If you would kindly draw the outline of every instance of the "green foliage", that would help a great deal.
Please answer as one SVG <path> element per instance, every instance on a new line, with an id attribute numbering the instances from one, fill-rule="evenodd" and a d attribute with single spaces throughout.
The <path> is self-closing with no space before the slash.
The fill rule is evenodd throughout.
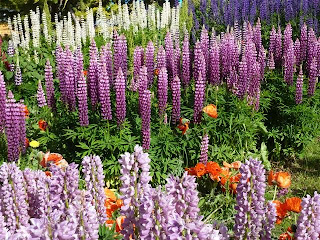
<path id="1" fill-rule="evenodd" d="M 183 0 L 180 12 L 180 18 L 179 22 L 180 26 L 179 26 L 181 34 L 184 30 L 184 26 L 187 30 L 187 32 L 191 32 L 191 30 L 193 26 L 193 17 L 191 12 L 189 12 L 188 7 L 188 0 Z"/>

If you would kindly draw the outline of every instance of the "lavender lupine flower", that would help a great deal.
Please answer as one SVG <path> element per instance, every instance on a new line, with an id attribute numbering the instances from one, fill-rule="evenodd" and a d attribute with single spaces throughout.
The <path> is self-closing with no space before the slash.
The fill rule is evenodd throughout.
<path id="1" fill-rule="evenodd" d="M 166 60 L 166 64 L 170 83 L 173 78 L 175 76 L 173 76 L 174 58 L 174 50 L 173 43 L 170 32 L 168 32 L 165 38 L 165 46 Z"/>
<path id="2" fill-rule="evenodd" d="M 210 47 L 209 60 L 209 82 L 214 85 L 216 85 L 220 84 L 220 55 L 219 46 L 217 42 L 218 41 L 213 41 Z"/>
<path id="3" fill-rule="evenodd" d="M 294 49 L 295 61 L 295 65 L 298 66 L 302 63 L 301 56 L 301 48 L 299 39 L 297 38 L 294 44 Z"/>
<path id="4" fill-rule="evenodd" d="M 166 107 L 167 103 L 168 93 L 168 76 L 167 71 L 165 67 L 164 67 L 160 69 L 158 77 L 158 97 L 159 115 L 162 116 L 165 112 Z"/>
<path id="5" fill-rule="evenodd" d="M 22 84 L 22 76 L 21 69 L 19 65 L 16 66 L 15 79 L 15 85 L 19 86 L 20 85 Z"/>
<path id="6" fill-rule="evenodd" d="M 315 58 L 314 58 L 311 64 L 309 75 L 308 90 L 308 96 L 313 96 L 315 91 L 317 80 L 318 79 L 317 76 L 317 63 Z"/>
<path id="7" fill-rule="evenodd" d="M 148 89 L 148 83 L 147 70 L 146 66 L 142 66 L 140 70 L 139 77 L 138 87 L 139 95 L 139 110 L 140 114 L 143 112 L 141 112 L 143 101 L 142 94 L 143 96 L 144 91 Z"/>
<path id="8" fill-rule="evenodd" d="M 25 144 L 26 138 L 26 115 L 24 111 L 26 107 L 24 104 L 24 100 L 20 100 L 20 103 L 17 104 L 18 118 L 17 128 L 19 132 L 19 136 L 20 150 L 22 153 L 25 153 L 26 148 Z"/>
<path id="9" fill-rule="evenodd" d="M 56 50 L 56 54 L 57 70 L 57 76 L 59 80 L 59 86 L 61 94 L 61 98 L 62 102 L 67 103 L 67 99 L 65 79 L 65 73 L 64 69 L 65 65 L 65 55 L 63 50 L 61 46 L 58 46 Z"/>
<path id="10" fill-rule="evenodd" d="M 0 131 L 1 133 L 4 128 L 5 124 L 5 120 L 6 116 L 5 114 L 6 104 L 6 89 L 5 85 L 4 78 L 1 71 L 0 72 Z"/>
<path id="11" fill-rule="evenodd" d="M 297 223 L 297 229 L 295 234 L 295 238 L 298 240 L 309 239 L 318 239 L 320 235 L 320 228 L 319 230 L 320 222 L 320 195 L 316 192 L 315 192 L 313 197 L 312 198 L 309 194 L 304 198 L 303 199 L 301 205 L 302 209 L 299 217 Z"/>
<path id="12" fill-rule="evenodd" d="M 160 69 L 168 67 L 167 66 L 166 58 L 166 54 L 165 50 L 162 45 L 161 45 L 158 50 L 157 57 L 157 68 L 160 72 Z"/>
<path id="13" fill-rule="evenodd" d="M 108 43 L 105 46 L 105 58 L 106 68 L 108 75 L 110 83 L 110 88 L 112 87 L 114 82 L 113 79 L 113 58 L 112 54 L 111 45 L 112 44 Z"/>
<path id="14" fill-rule="evenodd" d="M 272 239 L 272 229 L 274 228 L 277 217 L 277 214 L 275 204 L 271 201 L 267 202 L 265 219 L 263 221 L 263 229 L 260 233 L 261 240 L 267 240 Z M 288 188 L 287 189 L 288 191 Z"/>
<path id="15" fill-rule="evenodd" d="M 272 29 L 270 33 L 269 44 L 269 58 L 272 52 L 273 56 L 275 55 L 276 49 L 276 43 L 277 33 L 275 28 L 274 27 L 273 25 L 272 28 Z"/>
<path id="16" fill-rule="evenodd" d="M 237 85 L 237 96 L 241 99 L 243 98 L 246 93 L 248 84 L 248 79 L 247 66 L 246 59 L 245 61 L 244 57 L 240 63 L 239 68 L 239 79 Z"/>
<path id="17" fill-rule="evenodd" d="M 284 58 L 284 65 L 285 63 L 284 69 L 285 67 L 284 76 L 285 81 L 288 85 L 292 85 L 293 83 L 294 65 L 294 49 L 293 42 L 291 39 L 291 41 L 286 49 L 286 52 Z"/>
<path id="18" fill-rule="evenodd" d="M 173 124 L 175 124 L 179 121 L 180 117 L 180 102 L 181 94 L 180 85 L 180 80 L 178 76 L 177 76 L 173 79 L 172 86 L 172 114 L 171 119 Z"/>
<path id="19" fill-rule="evenodd" d="M 205 164 L 207 163 L 208 159 L 208 151 L 209 137 L 207 133 L 203 135 L 201 145 L 201 149 L 200 158 L 199 162 L 201 162 Z"/>
<path id="20" fill-rule="evenodd" d="M 37 97 L 38 105 L 39 107 L 43 107 L 47 105 L 44 92 L 42 87 L 41 80 L 39 80 L 38 84 Z"/>
<path id="21" fill-rule="evenodd" d="M 89 125 L 88 110 L 87 91 L 87 85 L 86 80 L 84 76 L 84 74 L 83 73 L 80 77 L 79 81 L 78 79 L 77 93 L 78 103 L 79 117 L 79 121 L 81 126 L 85 126 Z"/>
<path id="22" fill-rule="evenodd" d="M 279 189 L 276 196 L 278 197 L 276 198 L 279 198 L 283 196 L 286 196 L 288 194 L 289 190 L 289 188 L 282 188 L 280 189 Z"/>
<path id="23" fill-rule="evenodd" d="M 253 32 L 254 41 L 256 48 L 257 52 L 259 52 L 262 45 L 261 36 L 261 26 L 260 19 L 259 17 L 254 28 L 254 34 Z M 260 13 L 260 15 L 262 19 L 263 20 L 262 16 L 261 15 Z"/>
<path id="24" fill-rule="evenodd" d="M 95 107 L 98 102 L 98 56 L 98 52 L 95 41 L 93 39 L 89 48 L 89 56 L 90 56 L 88 72 L 88 92 L 92 107 Z"/>
<path id="25" fill-rule="evenodd" d="M 127 41 L 125 36 L 124 35 L 120 35 L 115 38 L 114 45 L 114 75 L 117 75 L 119 70 L 120 67 L 126 81 L 127 75 Z"/>
<path id="26" fill-rule="evenodd" d="M 266 186 L 265 181 L 265 171 L 260 161 L 254 159 L 246 160 L 246 163 L 241 165 L 240 169 L 241 177 L 240 181 L 237 187 L 237 204 L 235 208 L 237 212 L 235 220 L 234 233 L 235 238 L 241 239 L 245 236 L 251 239 L 259 239 L 261 231 L 263 230 L 263 224 L 266 220 L 266 213 L 265 198 L 264 198 Z"/>
<path id="27" fill-rule="evenodd" d="M 201 45 L 201 49 L 205 59 L 206 72 L 206 74 L 208 70 L 209 56 L 209 37 L 207 29 L 203 26 L 201 33 L 200 40 Z M 202 76 L 205 78 L 206 78 L 206 75 Z"/>
<path id="28" fill-rule="evenodd" d="M 189 42 L 189 38 L 187 34 L 186 34 L 184 38 L 182 49 L 182 80 L 184 87 L 187 87 L 189 85 L 190 81 L 190 55 Z"/>
<path id="29" fill-rule="evenodd" d="M 284 37 L 283 46 L 286 51 L 290 46 L 291 42 L 293 41 L 292 38 L 292 28 L 290 23 L 289 22 L 286 26 L 285 30 L 284 31 Z"/>
<path id="30" fill-rule="evenodd" d="M 200 72 L 204 81 L 205 81 L 206 71 L 205 64 L 205 60 L 204 56 L 202 52 L 202 49 L 201 42 L 197 41 L 195 46 L 194 53 L 194 79 L 197 84 L 199 78 Z"/>
<path id="31" fill-rule="evenodd" d="M 98 82 L 99 88 L 99 98 L 101 106 L 102 117 L 106 120 L 111 120 L 112 118 L 111 100 L 110 97 L 110 82 L 108 76 L 107 70 L 106 69 L 106 65 L 102 65 L 104 66 L 101 66 L 101 71 L 99 77 L 99 84 Z"/>
<path id="32" fill-rule="evenodd" d="M 149 88 L 151 86 L 153 82 L 154 64 L 154 50 L 155 52 L 154 46 L 152 41 L 149 41 L 147 46 L 145 54 L 146 62 L 147 74 L 148 80 L 148 84 Z"/>
<path id="33" fill-rule="evenodd" d="M 289 22 L 293 17 L 293 5 L 292 0 L 287 0 L 284 7 L 285 9 L 285 18 L 286 22 Z"/>
<path id="34" fill-rule="evenodd" d="M 305 22 L 301 28 L 300 42 L 301 54 L 301 61 L 305 61 L 306 59 L 307 49 L 308 37 L 308 33 L 307 24 L 306 26 Z"/>
<path id="35" fill-rule="evenodd" d="M 126 114 L 126 102 L 125 89 L 126 87 L 125 83 L 125 79 L 121 68 L 120 67 L 115 82 L 115 83 L 116 101 L 116 111 L 117 123 L 119 126 L 124 122 Z"/>
<path id="36" fill-rule="evenodd" d="M 142 133 L 142 145 L 143 149 L 148 150 L 150 147 L 150 138 L 151 132 L 150 132 L 151 112 L 151 92 L 148 90 L 144 90 L 141 96 L 140 97 L 142 100 L 141 111 L 142 125 L 141 129 Z"/>
<path id="37" fill-rule="evenodd" d="M 303 74 L 302 63 L 300 66 L 299 76 L 298 74 L 296 85 L 296 94 L 295 98 L 296 104 L 300 104 L 302 103 L 303 89 Z"/>
<path id="38" fill-rule="evenodd" d="M 6 223 L 8 228 L 12 234 L 18 229 L 23 226 L 27 226 L 29 220 L 28 209 L 27 196 L 25 187 L 25 183 L 22 172 L 16 165 L 15 163 L 4 163 L 0 168 L 1 177 L 0 175 L 2 206 L 2 214 L 5 214 Z"/>
<path id="39" fill-rule="evenodd" d="M 76 96 L 75 85 L 76 87 L 75 80 L 75 76 L 74 61 L 75 63 L 74 58 L 72 53 L 68 46 L 67 45 L 65 52 L 65 64 L 64 68 L 65 74 L 65 82 L 66 90 L 67 98 L 66 96 L 67 102 L 67 103 L 70 109 L 73 110 L 76 108 Z"/>
<path id="40" fill-rule="evenodd" d="M 278 31 L 276 35 L 274 50 L 274 56 L 276 64 L 279 64 L 277 65 L 281 66 L 282 56 L 282 34 L 280 26 L 278 26 Z"/>
<path id="41" fill-rule="evenodd" d="M 275 66 L 274 57 L 272 52 L 270 52 L 267 65 L 270 70 L 274 70 L 275 68 Z"/>
<path id="42" fill-rule="evenodd" d="M 75 92 L 76 98 L 77 96 L 78 89 L 77 88 L 78 82 L 83 74 L 83 69 L 84 65 L 83 60 L 83 55 L 80 47 L 77 47 L 77 48 L 74 53 L 74 70 L 73 68 L 74 74 L 74 81 L 75 87 L 74 85 Z"/>
<path id="43" fill-rule="evenodd" d="M 105 205 L 104 205 L 106 197 L 104 191 L 104 180 L 103 167 L 102 162 L 99 156 L 91 156 L 89 157 L 87 156 L 83 158 L 82 163 L 83 168 L 82 169 L 86 183 L 86 189 L 90 194 L 90 195 L 93 199 L 94 203 L 98 216 L 99 222 L 100 224 L 104 224 L 107 218 L 106 213 Z"/>
<path id="44" fill-rule="evenodd" d="M 307 68 L 310 75 L 311 67 L 312 63 L 314 58 L 316 58 L 317 50 L 316 45 L 317 47 L 317 39 L 313 29 L 311 28 L 309 28 L 308 35 L 307 52 L 308 52 L 307 59 Z"/>
<path id="45" fill-rule="evenodd" d="M 181 51 L 180 47 L 179 42 L 176 42 L 176 45 L 174 51 L 174 56 L 173 75 L 174 77 L 178 76 L 180 79 L 181 75 Z"/>
<path id="46" fill-rule="evenodd" d="M 134 66 L 133 75 L 133 79 L 131 85 L 131 87 L 133 91 L 137 91 L 139 84 L 139 76 L 140 70 L 143 65 L 143 61 L 144 55 L 143 49 L 141 46 L 137 46 L 134 51 L 133 58 L 133 68 Z M 165 55 L 164 58 L 165 60 Z"/>
<path id="47" fill-rule="evenodd" d="M 237 92 L 237 85 L 239 81 L 239 77 L 236 69 L 234 68 L 236 67 L 233 67 L 230 72 L 230 74 L 226 81 L 228 88 L 232 93 L 236 94 Z"/>
<path id="48" fill-rule="evenodd" d="M 12 41 L 13 40 L 9 40 L 8 44 L 7 53 L 9 57 L 13 58 L 15 53 L 14 45 Z M 10 71 L 13 72 L 15 68 L 15 64 L 13 63 L 11 63 L 10 66 Z"/>
<path id="49" fill-rule="evenodd" d="M 202 114 L 202 110 L 204 102 L 205 94 L 205 90 L 206 86 L 205 85 L 205 81 L 202 76 L 202 74 L 200 71 L 198 80 L 196 82 L 195 91 L 194 110 L 194 121 L 195 123 L 199 123 L 201 122 Z M 201 57 L 202 61 L 201 61 L 204 65 L 204 60 L 203 56 Z"/>
<path id="50" fill-rule="evenodd" d="M 48 59 L 45 66 L 45 82 L 47 97 L 48 106 L 52 108 L 56 107 L 55 106 L 54 89 L 53 81 L 53 77 L 52 68 L 49 59 Z"/>

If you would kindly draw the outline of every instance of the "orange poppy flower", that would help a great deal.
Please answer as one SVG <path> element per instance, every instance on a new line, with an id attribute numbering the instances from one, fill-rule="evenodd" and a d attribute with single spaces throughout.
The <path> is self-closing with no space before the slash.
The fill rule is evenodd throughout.
<path id="1" fill-rule="evenodd" d="M 27 138 L 25 138 L 25 148 L 28 148 L 29 146 L 29 139 Z"/>
<path id="2" fill-rule="evenodd" d="M 212 175 L 213 177 L 218 176 L 219 176 L 219 175 L 222 170 L 218 163 L 210 161 L 210 163 L 209 161 L 206 165 L 206 171 Z"/>
<path id="3" fill-rule="evenodd" d="M 208 116 L 212 118 L 216 118 L 218 117 L 217 108 L 215 105 L 211 104 L 209 104 L 209 105 L 203 108 L 203 112 L 205 112 Z"/>
<path id="4" fill-rule="evenodd" d="M 119 216 L 116 220 L 116 232 L 119 232 L 123 229 L 122 224 L 124 223 L 125 217 L 126 216 Z"/>
<path id="5" fill-rule="evenodd" d="M 231 192 L 231 193 L 236 194 L 237 192 L 236 188 L 237 190 L 237 183 L 231 183 L 229 186 L 229 188 Z"/>
<path id="6" fill-rule="evenodd" d="M 205 173 L 206 175 L 206 166 L 202 163 L 197 163 L 195 167 L 196 175 L 198 177 L 200 177 L 204 175 Z"/>
<path id="7" fill-rule="evenodd" d="M 238 174 L 233 176 L 230 178 L 230 182 L 234 183 L 238 183 L 240 181 L 241 175 L 239 172 Z"/>
<path id="8" fill-rule="evenodd" d="M 273 203 L 275 203 L 276 207 L 277 219 L 276 223 L 279 224 L 280 224 L 282 220 L 286 217 L 287 213 L 287 211 L 286 204 L 281 202 L 278 200 L 274 200 Z"/>
<path id="9" fill-rule="evenodd" d="M 115 196 L 114 192 L 107 188 L 104 188 L 104 191 L 107 199 L 111 199 L 109 200 L 116 202 L 117 200 L 116 196 Z"/>
<path id="10" fill-rule="evenodd" d="M 61 154 L 55 153 L 53 153 L 47 152 L 44 156 L 40 163 L 41 166 L 45 168 L 47 167 L 49 162 L 51 162 L 59 167 L 64 169 L 65 168 L 69 165 L 68 164 Z"/>
<path id="11" fill-rule="evenodd" d="M 159 74 L 159 69 L 155 69 L 154 72 L 154 73 L 157 77 Z"/>
<path id="12" fill-rule="evenodd" d="M 87 72 L 88 74 L 87 70 L 83 70 L 84 77 L 85 76 L 87 76 Z"/>
<path id="13" fill-rule="evenodd" d="M 194 167 L 190 167 L 192 168 L 185 168 L 185 171 L 189 172 L 188 173 L 188 175 L 196 176 L 196 172 Z"/>
<path id="14" fill-rule="evenodd" d="M 29 111 L 26 105 L 24 105 L 24 107 L 23 111 L 25 115 L 25 118 L 28 118 L 29 116 Z"/>
<path id="15" fill-rule="evenodd" d="M 184 135 L 189 128 L 190 121 L 189 120 L 184 118 L 180 118 L 178 128 L 182 131 L 182 135 Z"/>
<path id="16" fill-rule="evenodd" d="M 300 213 L 302 208 L 301 205 L 302 200 L 300 198 L 296 197 L 294 197 L 286 199 L 285 203 L 287 211 L 291 211 L 296 213 Z"/>
<path id="17" fill-rule="evenodd" d="M 44 119 L 43 121 L 42 119 L 38 121 L 38 125 L 40 130 L 43 131 L 45 131 L 48 126 L 48 124 Z"/>
<path id="18" fill-rule="evenodd" d="M 289 188 L 291 184 L 291 175 L 287 172 L 278 172 L 277 175 L 276 180 L 279 187 L 284 188 Z"/>
<path id="19" fill-rule="evenodd" d="M 232 162 L 231 164 L 228 163 L 224 161 L 223 164 L 224 167 L 229 168 L 236 169 L 236 170 L 240 169 L 242 163 L 239 161 Z"/>
<path id="20" fill-rule="evenodd" d="M 121 208 L 123 205 L 123 200 L 119 199 L 117 199 L 116 204 L 118 208 Z"/>
<path id="21" fill-rule="evenodd" d="M 271 185 L 277 185 L 282 188 L 289 188 L 291 184 L 291 175 L 287 172 L 281 172 L 273 173 L 273 171 L 270 171 L 268 177 L 268 184 Z"/>
<path id="22" fill-rule="evenodd" d="M 111 219 L 107 219 L 109 220 L 106 220 L 106 226 L 110 228 L 112 227 L 112 226 L 115 222 L 115 221 Z"/>

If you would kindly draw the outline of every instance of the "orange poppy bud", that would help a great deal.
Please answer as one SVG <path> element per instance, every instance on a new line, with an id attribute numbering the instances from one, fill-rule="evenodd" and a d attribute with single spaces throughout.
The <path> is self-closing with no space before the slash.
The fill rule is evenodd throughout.
<path id="1" fill-rule="evenodd" d="M 29 111 L 26 105 L 24 105 L 24 107 L 23 111 L 25 115 L 25 118 L 28 118 L 29 116 Z"/>
<path id="2" fill-rule="evenodd" d="M 203 108 L 203 112 L 205 112 L 209 117 L 216 118 L 218 117 L 217 108 L 215 105 L 211 104 L 209 104 L 209 105 Z"/>
<path id="3" fill-rule="evenodd" d="M 276 177 L 276 181 L 279 187 L 284 188 L 289 188 L 291 184 L 291 175 L 287 172 L 278 172 Z"/>
<path id="4" fill-rule="evenodd" d="M 155 69 L 154 72 L 154 73 L 157 77 L 159 74 L 159 69 Z"/>
<path id="5" fill-rule="evenodd" d="M 202 163 L 197 163 L 195 167 L 195 169 L 197 177 L 200 177 L 204 175 L 205 173 L 206 175 L 206 166 Z"/>
<path id="6" fill-rule="evenodd" d="M 44 120 L 42 119 L 38 121 L 38 125 L 40 130 L 43 131 L 45 131 L 48 126 L 48 123 Z"/>
<path id="7" fill-rule="evenodd" d="M 29 146 L 29 142 L 28 138 L 25 138 L 25 148 L 28 148 Z"/>
<path id="8" fill-rule="evenodd" d="M 85 76 L 87 76 L 87 70 L 83 70 L 84 77 Z"/>
<path id="9" fill-rule="evenodd" d="M 302 208 L 301 205 L 302 200 L 300 198 L 296 197 L 291 197 L 293 198 L 287 198 L 285 202 L 287 211 L 291 211 L 296 213 L 300 213 Z"/>

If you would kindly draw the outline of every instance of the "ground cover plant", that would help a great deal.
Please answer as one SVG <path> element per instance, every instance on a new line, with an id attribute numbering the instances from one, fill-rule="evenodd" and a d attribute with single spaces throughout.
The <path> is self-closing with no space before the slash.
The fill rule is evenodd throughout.
<path id="1" fill-rule="evenodd" d="M 239 3 L 219 1 L 185 1 L 171 5 L 167 0 L 162 6 L 135 1 L 130 4 L 119 3 L 110 8 L 100 3 L 85 12 L 65 12 L 65 15 L 50 13 L 46 1 L 42 10 L 38 7 L 28 15 L 17 15 L 7 21 L 12 36 L 0 40 L 0 239 L 305 239 L 319 239 L 320 201 L 316 191 L 320 191 L 319 176 L 320 91 L 318 87 L 318 77 L 320 73 L 320 43 L 317 24 L 318 11 L 313 1 L 303 1 L 302 5 L 295 1 L 281 2 L 279 6 L 273 1 L 243 1 L 239 12 L 231 9 Z"/>

